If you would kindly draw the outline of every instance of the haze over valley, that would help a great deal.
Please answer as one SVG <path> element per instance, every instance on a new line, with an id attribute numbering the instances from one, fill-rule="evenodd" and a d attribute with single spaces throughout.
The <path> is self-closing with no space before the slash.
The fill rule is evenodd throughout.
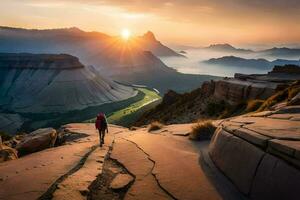
<path id="1" fill-rule="evenodd" d="M 215 44 L 207 47 L 177 47 L 177 52 L 183 51 L 187 59 L 176 57 L 172 57 L 162 58 L 162 61 L 171 67 L 183 73 L 202 74 L 207 74 L 219 76 L 225 76 L 232 77 L 236 73 L 243 73 L 247 74 L 260 73 L 265 73 L 272 69 L 275 65 L 290 64 L 299 64 L 300 54 L 300 48 L 299 46 L 287 48 L 288 47 L 282 47 L 278 48 L 274 47 L 265 49 L 256 50 L 252 50 L 248 48 L 236 48 L 229 44 Z M 248 59 L 248 60 L 248 62 L 239 63 L 237 59 L 230 63 L 222 62 L 215 63 L 207 62 L 211 59 L 217 59 L 221 60 L 222 57 L 224 61 L 224 57 L 230 58 L 234 58 Z M 249 59 L 254 59 L 258 62 L 253 62 L 249 61 Z"/>

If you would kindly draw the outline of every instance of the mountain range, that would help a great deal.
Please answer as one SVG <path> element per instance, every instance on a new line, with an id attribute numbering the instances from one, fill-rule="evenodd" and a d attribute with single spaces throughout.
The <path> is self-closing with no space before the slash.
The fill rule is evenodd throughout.
<path id="1" fill-rule="evenodd" d="M 300 49 L 298 48 L 290 48 L 284 47 L 278 48 L 276 47 L 268 49 L 257 51 L 249 49 L 237 48 L 233 46 L 230 44 L 225 43 L 223 44 L 213 44 L 206 47 L 202 47 L 182 46 L 175 46 L 179 49 L 184 50 L 191 49 L 196 50 L 194 49 L 201 50 L 206 50 L 219 52 L 230 53 L 250 54 L 257 54 L 261 56 L 262 57 L 267 57 L 265 56 L 280 58 L 290 58 L 295 59 L 300 58 Z"/>
<path id="2" fill-rule="evenodd" d="M 218 58 L 214 58 L 204 61 L 203 62 L 207 64 L 215 65 L 219 65 L 233 67 L 249 68 L 254 68 L 268 70 L 277 65 L 285 65 L 289 64 L 294 65 L 300 65 L 300 60 L 292 60 L 278 59 L 271 61 L 269 61 L 265 59 L 259 58 L 261 59 L 248 59 L 232 56 L 223 56 L 225 57 Z"/>
<path id="3" fill-rule="evenodd" d="M 100 73 L 104 76 L 110 77 L 111 79 L 131 84 L 139 84 L 146 85 L 150 87 L 154 87 L 163 93 L 170 89 L 180 92 L 189 91 L 199 86 L 203 81 L 212 79 L 217 77 L 202 75 L 190 75 L 182 74 L 166 66 L 157 56 L 182 56 L 164 45 L 156 39 L 152 32 L 148 32 L 144 35 L 139 37 L 134 37 L 126 41 L 121 38 L 97 32 L 86 32 L 76 28 L 41 30 L 35 30 L 4 27 L 0 27 L 0 52 L 18 53 L 27 52 L 25 53 L 68 54 L 78 57 L 81 62 L 86 66 L 92 66 Z"/>
<path id="4" fill-rule="evenodd" d="M 246 49 L 236 48 L 229 44 L 213 44 L 207 47 L 205 47 L 202 49 L 208 50 L 224 52 L 241 53 L 252 53 L 255 51 L 248 49 Z"/>

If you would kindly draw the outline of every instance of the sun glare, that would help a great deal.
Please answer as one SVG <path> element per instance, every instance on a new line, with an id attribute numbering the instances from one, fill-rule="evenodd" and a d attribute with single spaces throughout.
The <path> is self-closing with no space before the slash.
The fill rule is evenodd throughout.
<path id="1" fill-rule="evenodd" d="M 131 34 L 130 30 L 126 29 L 123 29 L 121 33 L 121 35 L 124 40 L 128 40 L 130 38 Z"/>

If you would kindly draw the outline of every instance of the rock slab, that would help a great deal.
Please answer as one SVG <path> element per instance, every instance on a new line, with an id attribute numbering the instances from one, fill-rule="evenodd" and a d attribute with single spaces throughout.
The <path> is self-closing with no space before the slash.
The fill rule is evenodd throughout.
<path id="1" fill-rule="evenodd" d="M 42 128 L 44 129 L 39 129 L 27 135 L 23 138 L 19 144 L 17 144 L 16 148 L 20 154 L 27 154 L 32 153 L 43 150 L 50 147 L 53 147 L 55 143 L 57 137 L 57 133 L 55 129 L 51 128 Z"/>
<path id="2" fill-rule="evenodd" d="M 111 188 L 115 190 L 118 190 L 126 187 L 131 183 L 135 180 L 134 179 L 131 175 L 125 174 L 118 174 L 113 180 L 110 185 L 110 189 Z"/>

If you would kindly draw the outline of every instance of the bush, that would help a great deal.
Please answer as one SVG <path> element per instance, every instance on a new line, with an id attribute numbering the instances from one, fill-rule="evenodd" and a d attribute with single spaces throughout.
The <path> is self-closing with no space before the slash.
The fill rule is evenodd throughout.
<path id="1" fill-rule="evenodd" d="M 284 91 L 280 91 L 268 98 L 260 107 L 257 111 L 262 111 L 267 110 L 271 107 L 278 103 L 288 99 L 288 90 L 282 90 Z"/>
<path id="2" fill-rule="evenodd" d="M 0 132 L 0 136 L 2 139 L 2 141 L 7 141 L 11 139 L 12 137 L 12 136 L 5 132 L 1 131 Z"/>
<path id="3" fill-rule="evenodd" d="M 149 132 L 152 131 L 158 130 L 162 128 L 163 126 L 163 124 L 159 123 L 161 122 L 155 121 L 151 123 L 148 129 Z"/>
<path id="4" fill-rule="evenodd" d="M 211 139 L 212 135 L 214 134 L 216 127 L 214 126 L 213 125 L 211 121 L 203 121 L 198 123 L 192 127 L 192 130 L 189 136 L 189 139 L 194 140 L 207 140 Z"/>
<path id="5" fill-rule="evenodd" d="M 256 99 L 254 100 L 250 100 L 247 102 L 247 106 L 245 110 L 246 113 L 255 111 L 259 109 L 265 101 L 263 100 Z"/>
<path id="6" fill-rule="evenodd" d="M 290 100 L 297 95 L 300 91 L 300 87 L 297 87 L 293 88 L 289 88 L 288 93 L 288 100 Z"/>
<path id="7" fill-rule="evenodd" d="M 226 105 L 225 101 L 222 101 L 218 102 L 212 102 L 208 103 L 207 108 L 206 106 L 205 112 L 210 116 L 217 116 L 222 113 L 226 109 Z"/>

